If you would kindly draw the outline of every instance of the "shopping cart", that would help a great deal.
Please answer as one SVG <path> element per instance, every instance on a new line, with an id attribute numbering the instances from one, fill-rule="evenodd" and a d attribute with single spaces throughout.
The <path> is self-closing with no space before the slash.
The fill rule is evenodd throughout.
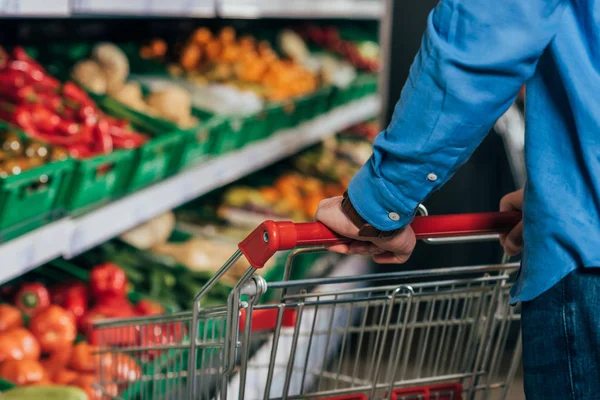
<path id="1" fill-rule="evenodd" d="M 518 266 L 513 264 L 442 268 L 377 274 L 351 271 L 344 276 L 296 280 L 290 279 L 294 259 L 305 253 L 319 251 L 312 247 L 344 242 L 320 223 L 300 223 L 266 221 L 240 243 L 239 249 L 201 290 L 193 301 L 192 312 L 98 322 L 95 327 L 99 341 L 97 387 L 103 398 L 130 399 L 364 399 L 505 399 L 520 359 L 520 340 L 509 343 L 518 331 L 520 317 L 516 309 L 507 305 L 511 274 Z M 513 227 L 520 219 L 520 213 L 482 213 L 461 215 L 416 217 L 412 224 L 416 237 L 432 243 L 489 240 Z M 203 301 L 231 266 L 244 255 L 251 265 L 232 290 L 226 305 L 203 307 Z M 298 248 L 288 257 L 282 282 L 267 283 L 255 272 L 278 251 Z M 277 302 L 264 303 L 260 300 L 267 291 L 275 291 Z M 132 370 L 131 363 L 118 363 L 119 357 L 134 360 L 140 366 Z M 343 262 L 359 265 L 357 256 L 351 256 Z"/>

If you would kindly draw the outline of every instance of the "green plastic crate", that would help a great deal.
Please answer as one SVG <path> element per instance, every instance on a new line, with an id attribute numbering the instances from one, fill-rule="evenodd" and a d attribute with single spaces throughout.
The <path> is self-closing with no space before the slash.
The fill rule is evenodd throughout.
<path id="1" fill-rule="evenodd" d="M 130 121 L 134 129 L 149 136 L 151 140 L 135 150 L 134 163 L 127 186 L 127 192 L 132 192 L 157 182 L 177 172 L 181 165 L 181 157 L 186 141 L 186 134 L 175 125 L 167 121 L 151 117 L 127 107 L 116 100 L 107 96 L 98 98 L 98 104 L 110 115 Z"/>
<path id="2" fill-rule="evenodd" d="M 348 88 L 343 89 L 339 88 L 333 88 L 331 95 L 331 107 L 338 107 L 358 99 L 377 93 L 377 78 L 375 75 L 367 74 L 360 74 L 351 84 Z"/>
<path id="3" fill-rule="evenodd" d="M 133 150 L 118 150 L 109 154 L 81 160 L 75 160 L 75 166 L 71 181 L 67 188 L 61 196 L 61 200 L 70 214 L 79 214 L 104 204 L 118 197 L 123 194 L 133 166 L 135 154 Z"/>
<path id="4" fill-rule="evenodd" d="M 67 186 L 73 170 L 73 161 L 66 160 L 48 163 L 5 178 L 0 178 L 0 242 L 9 240 L 40 227 L 61 217 L 65 214 L 64 204 L 60 200 L 60 195 Z M 12 132 L 17 135 L 25 142 L 35 142 L 30 139 L 19 129 L 4 122 L 0 121 L 0 131 Z"/>
<path id="5" fill-rule="evenodd" d="M 0 178 L 0 240 L 5 241 L 31 231 L 57 219 L 64 215 L 64 208 L 60 201 L 61 190 L 68 185 L 70 176 L 73 171 L 73 162 L 69 160 L 53 162 L 6 178 Z"/>

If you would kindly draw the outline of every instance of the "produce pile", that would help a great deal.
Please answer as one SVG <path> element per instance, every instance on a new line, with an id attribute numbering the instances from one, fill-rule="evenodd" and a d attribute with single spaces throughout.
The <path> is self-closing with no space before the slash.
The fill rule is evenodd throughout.
<path id="1" fill-rule="evenodd" d="M 67 158 L 68 154 L 65 149 L 58 147 L 52 147 L 38 141 L 30 140 L 23 137 L 10 128 L 5 130 L 0 130 L 0 178 L 5 178 L 12 175 L 18 175 L 22 172 L 49 162 L 63 160 Z"/>
<path id="2" fill-rule="evenodd" d="M 162 306 L 149 300 L 142 300 L 134 305 L 127 299 L 128 281 L 124 271 L 114 264 L 106 263 L 95 267 L 91 270 L 88 284 L 78 281 L 68 281 L 47 288 L 42 282 L 25 282 L 16 287 L 9 285 L 2 286 L 2 300 L 13 302 L 0 304 L 0 378 L 20 386 L 57 384 L 79 387 L 87 393 L 89 399 L 101 398 L 92 385 L 96 380 L 99 368 L 107 381 L 114 382 L 110 388 L 111 394 L 117 396 L 120 385 L 137 380 L 141 374 L 141 368 L 137 361 L 125 354 L 117 353 L 96 354 L 99 335 L 106 333 L 92 328 L 93 322 L 104 318 L 162 314 L 166 311 Z M 158 331 L 158 335 L 146 335 L 144 339 L 156 344 L 168 339 Z M 124 342 L 140 341 L 133 331 L 129 336 L 121 333 L 115 336 Z"/>
<path id="3" fill-rule="evenodd" d="M 190 94 L 183 88 L 175 84 L 166 85 L 145 95 L 139 82 L 128 80 L 130 68 L 128 58 L 124 52 L 114 44 L 102 43 L 95 46 L 92 50 L 90 58 L 77 62 L 73 67 L 71 73 L 72 79 L 93 93 L 100 95 L 108 94 L 129 107 L 139 112 L 152 116 L 170 121 L 183 128 L 194 127 L 199 121 L 192 115 Z"/>
<path id="4" fill-rule="evenodd" d="M 300 175 L 292 172 L 283 175 L 276 179 L 273 185 L 256 188 L 244 186 L 234 186 L 227 190 L 223 196 L 221 205 L 218 210 L 218 216 L 234 225 L 256 226 L 266 219 L 289 219 L 299 222 L 312 220 L 320 202 L 323 198 L 342 195 L 346 185 L 338 182 L 325 182 L 314 177 Z"/>
<path id="5" fill-rule="evenodd" d="M 359 70 L 369 72 L 376 72 L 380 69 L 379 54 L 379 45 L 374 42 L 365 40 L 357 42 L 343 39 L 338 28 L 334 26 L 323 27 L 316 25 L 312 25 L 299 31 L 302 37 L 311 42 L 346 59 Z"/>
<path id="6" fill-rule="evenodd" d="M 268 41 L 261 41 L 250 35 L 238 37 L 233 27 L 226 27 L 216 34 L 207 28 L 202 27 L 195 30 L 178 53 L 177 62 L 170 65 L 170 71 L 173 76 L 184 76 L 200 85 L 212 83 L 224 83 L 241 89 L 254 91 L 267 100 L 278 102 L 305 95 L 314 92 L 319 86 L 318 76 L 302 65 L 289 58 L 283 58 L 276 52 Z M 165 60 L 169 50 L 166 41 L 154 40 L 149 45 L 141 47 L 140 54 L 143 58 Z"/>
<path id="7" fill-rule="evenodd" d="M 115 149 L 129 149 L 138 147 L 147 141 L 147 137 L 131 129 L 127 121 L 115 119 L 103 113 L 85 91 L 72 82 L 61 83 L 46 73 L 43 67 L 28 55 L 22 47 L 15 47 L 10 55 L 3 50 L 0 51 L 0 119 L 16 125 L 30 137 L 41 142 L 65 149 L 73 158 L 86 158 L 111 152 Z"/>

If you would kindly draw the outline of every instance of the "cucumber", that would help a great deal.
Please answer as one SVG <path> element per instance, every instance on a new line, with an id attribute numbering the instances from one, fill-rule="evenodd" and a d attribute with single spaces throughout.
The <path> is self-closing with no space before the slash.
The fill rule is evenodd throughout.
<path id="1" fill-rule="evenodd" d="M 29 387 L 17 387 L 1 393 L 0 399 L 5 400 L 38 400 L 42 399 L 47 400 L 87 400 L 87 395 L 81 389 L 73 387 L 61 386 L 31 386 Z"/>

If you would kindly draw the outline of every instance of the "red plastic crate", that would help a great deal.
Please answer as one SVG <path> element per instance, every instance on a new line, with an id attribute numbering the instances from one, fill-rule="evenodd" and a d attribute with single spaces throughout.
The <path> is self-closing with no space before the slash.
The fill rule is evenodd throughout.
<path id="1" fill-rule="evenodd" d="M 448 383 L 446 384 L 442 384 L 429 386 L 429 400 L 462 400 L 462 395 L 463 389 L 461 383 Z"/>
<path id="2" fill-rule="evenodd" d="M 393 391 L 391 399 L 394 400 L 429 400 L 429 392 L 427 387 L 417 387 L 414 388 L 397 389 Z"/>
<path id="3" fill-rule="evenodd" d="M 428 386 L 397 389 L 393 391 L 391 399 L 394 400 L 462 400 L 462 393 L 463 389 L 461 383 L 443 383 L 445 384 L 430 385 Z"/>

